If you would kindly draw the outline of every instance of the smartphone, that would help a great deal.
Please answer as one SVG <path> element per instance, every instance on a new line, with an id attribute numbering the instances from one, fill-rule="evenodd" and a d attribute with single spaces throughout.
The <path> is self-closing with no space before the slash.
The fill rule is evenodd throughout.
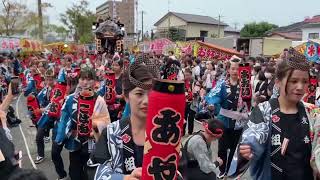
<path id="1" fill-rule="evenodd" d="M 20 93 L 19 88 L 19 77 L 17 76 L 12 76 L 11 79 L 11 84 L 12 94 L 14 95 L 18 95 Z"/>

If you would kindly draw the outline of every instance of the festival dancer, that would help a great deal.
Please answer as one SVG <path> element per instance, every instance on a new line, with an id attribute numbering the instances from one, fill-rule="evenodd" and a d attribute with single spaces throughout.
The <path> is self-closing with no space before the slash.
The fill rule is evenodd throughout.
<path id="1" fill-rule="evenodd" d="M 37 69 L 37 65 L 36 67 L 37 62 L 31 62 L 30 65 L 29 69 L 26 73 L 27 86 L 24 90 L 24 96 L 27 97 L 27 103 L 29 115 L 32 122 L 36 127 L 37 125 L 37 123 L 41 116 L 41 112 L 39 110 L 40 107 L 38 101 L 36 97 L 38 92 L 37 84 L 38 84 L 39 79 L 34 77 L 38 76 Z"/>
<path id="2" fill-rule="evenodd" d="M 77 88 L 73 94 L 67 96 L 62 108 L 60 120 L 58 124 L 57 135 L 55 140 L 58 145 L 65 143 L 65 148 L 70 151 L 69 156 L 70 163 L 69 170 L 69 175 L 72 180 L 76 180 L 87 179 L 87 174 L 85 169 L 89 155 L 92 151 L 94 147 L 95 139 L 93 136 L 93 131 L 103 132 L 102 130 L 110 121 L 110 119 L 106 103 L 102 97 L 97 95 L 92 88 L 95 82 L 95 71 L 88 67 L 82 67 L 79 78 L 79 83 Z M 103 116 L 105 117 L 96 122 L 93 118 L 97 116 Z"/>
<path id="3" fill-rule="evenodd" d="M 55 84 L 55 80 L 54 73 L 52 69 L 50 69 L 46 71 L 45 76 L 45 80 L 46 86 L 41 90 L 37 96 L 37 99 L 39 103 L 40 109 L 37 110 L 41 112 L 39 113 L 43 113 L 45 109 L 48 105 L 53 95 L 53 89 Z M 45 156 L 44 151 L 44 141 L 45 135 L 49 135 L 50 130 L 53 126 L 53 123 L 46 123 L 45 125 L 41 125 L 43 123 L 41 122 L 40 125 L 38 124 L 36 139 L 37 146 L 37 150 L 38 154 L 35 160 L 34 159 L 35 164 L 39 164 L 43 161 Z M 41 118 L 40 117 L 40 122 L 41 120 Z M 46 115 L 45 113 L 44 116 Z"/>
<path id="4" fill-rule="evenodd" d="M 51 157 L 55 167 L 55 169 L 58 175 L 58 180 L 63 180 L 67 179 L 67 173 L 64 168 L 64 164 L 61 155 L 64 146 L 64 142 L 60 144 L 56 143 L 54 140 L 57 134 L 58 123 L 60 119 L 62 105 L 64 101 L 65 96 L 69 94 L 74 92 L 78 83 L 79 75 L 80 74 L 76 71 L 76 67 L 73 67 L 70 72 L 71 73 L 66 74 L 67 72 L 64 68 L 60 72 L 57 80 L 52 91 L 52 95 L 50 98 L 50 102 L 46 108 L 38 123 L 39 128 L 44 129 L 49 129 L 53 128 L 52 139 L 53 139 L 51 151 Z M 42 152 L 43 143 L 38 146 L 38 151 Z"/>
<path id="5" fill-rule="evenodd" d="M 143 65 L 139 63 L 142 59 L 140 58 L 134 63 L 137 67 L 133 70 L 125 73 L 123 77 L 123 89 L 126 101 L 129 103 L 131 112 L 129 117 L 125 119 L 111 123 L 106 129 L 104 129 L 99 140 L 96 145 L 96 149 L 92 154 L 90 160 L 88 161 L 90 178 L 95 176 L 95 179 L 103 179 L 101 178 L 111 176 L 111 179 L 122 179 L 125 177 L 134 177 L 137 173 L 141 173 L 145 136 L 145 130 L 148 101 L 148 93 L 152 85 L 152 79 L 159 77 L 159 73 L 156 71 L 156 67 L 152 65 Z M 117 137 L 123 137 L 126 136 L 126 140 L 122 139 L 115 141 Z M 110 157 L 120 157 L 122 158 L 117 158 L 111 161 Z M 141 167 L 135 169 L 134 167 Z"/>
<path id="6" fill-rule="evenodd" d="M 197 102 L 195 102 L 196 98 L 198 98 L 196 94 L 193 93 L 193 84 L 192 73 L 191 69 L 185 69 L 184 76 L 185 74 L 185 84 L 186 92 L 185 90 L 186 96 L 186 105 L 185 114 L 185 118 L 187 122 L 185 125 L 188 124 L 188 135 L 190 135 L 193 133 L 194 125 L 194 121 L 196 113 L 197 107 Z M 185 134 L 185 129 L 184 127 L 184 133 L 182 134 Z"/>
<path id="7" fill-rule="evenodd" d="M 119 115 L 123 109 L 125 104 L 124 97 L 123 99 L 122 92 L 122 86 L 123 68 L 123 60 L 119 58 L 115 58 L 112 64 L 112 69 L 115 74 L 115 84 L 116 100 L 115 104 L 108 106 L 109 111 L 111 120 L 111 122 L 113 122 L 120 119 Z"/>
<path id="8" fill-rule="evenodd" d="M 240 92 L 240 80 L 238 74 L 240 59 L 231 59 L 228 65 L 228 71 L 229 75 L 226 79 L 222 79 L 218 81 L 216 87 L 210 91 L 210 92 L 206 97 L 206 102 L 210 108 L 214 108 L 215 114 L 220 121 L 222 121 L 225 127 L 224 133 L 219 142 L 218 155 L 225 163 L 219 167 L 221 173 L 216 177 L 221 178 L 225 176 L 229 169 L 232 158 L 237 146 L 240 137 L 242 132 L 242 128 L 246 122 L 246 118 L 248 117 L 248 113 L 250 108 L 248 102 L 244 102 L 242 98 L 242 94 Z"/>
<path id="9" fill-rule="evenodd" d="M 279 96 L 268 101 L 260 104 L 252 111 L 242 136 L 239 147 L 238 155 L 232 163 L 229 174 L 235 176 L 240 174 L 250 166 L 251 174 L 252 179 L 271 180 L 314 180 L 313 172 L 319 175 L 320 166 L 319 162 L 320 152 L 319 136 L 320 131 L 319 110 L 312 105 L 301 102 L 309 83 L 309 65 L 305 57 L 293 49 L 289 49 L 288 56 L 277 65 L 276 76 L 276 83 L 279 88 Z"/>

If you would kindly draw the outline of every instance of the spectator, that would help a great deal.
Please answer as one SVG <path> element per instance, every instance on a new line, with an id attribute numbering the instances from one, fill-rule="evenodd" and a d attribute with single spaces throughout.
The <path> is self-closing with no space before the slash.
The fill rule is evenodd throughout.
<path id="1" fill-rule="evenodd" d="M 192 76 L 194 80 L 200 80 L 201 67 L 200 66 L 201 61 L 200 59 L 196 59 L 194 62 L 194 66 L 192 70 Z"/>
<path id="2" fill-rule="evenodd" d="M 222 137 L 223 131 L 223 124 L 219 120 L 213 119 L 203 120 L 204 131 L 197 132 L 188 139 L 185 145 L 186 151 L 182 150 L 183 153 L 186 153 L 187 157 L 187 166 L 186 170 L 183 174 L 184 178 L 190 180 L 199 180 L 216 179 L 216 175 L 218 172 L 218 167 L 222 165 L 223 161 L 219 158 L 214 162 L 212 160 L 212 153 L 211 146 L 212 142 Z"/>

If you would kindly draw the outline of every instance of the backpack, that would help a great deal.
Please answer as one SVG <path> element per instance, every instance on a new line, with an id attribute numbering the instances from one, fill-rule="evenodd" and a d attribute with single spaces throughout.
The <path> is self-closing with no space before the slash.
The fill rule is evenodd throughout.
<path id="1" fill-rule="evenodd" d="M 182 175 L 184 180 L 186 180 L 188 179 L 187 175 L 187 171 L 191 169 L 189 168 L 198 168 L 200 170 L 197 160 L 190 160 L 189 155 L 188 157 L 188 152 L 187 150 L 189 142 L 191 138 L 197 135 L 200 135 L 205 142 L 206 140 L 203 134 L 201 132 L 203 131 L 199 131 L 194 133 L 193 133 L 186 142 L 184 146 L 182 144 L 181 147 L 181 152 L 182 154 L 178 165 L 178 169 L 181 174 Z"/>

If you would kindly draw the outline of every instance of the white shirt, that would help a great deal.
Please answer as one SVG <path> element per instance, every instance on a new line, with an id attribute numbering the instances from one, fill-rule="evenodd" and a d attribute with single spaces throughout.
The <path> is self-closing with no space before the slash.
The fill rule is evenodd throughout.
<path id="1" fill-rule="evenodd" d="M 206 88 L 212 88 L 213 81 L 216 75 L 216 72 L 214 71 L 209 72 L 211 73 L 207 73 L 205 81 Z"/>
<path id="2" fill-rule="evenodd" d="M 200 70 L 201 72 L 200 66 L 197 65 L 197 66 L 192 69 L 192 77 L 195 79 L 196 76 L 200 76 Z"/>

